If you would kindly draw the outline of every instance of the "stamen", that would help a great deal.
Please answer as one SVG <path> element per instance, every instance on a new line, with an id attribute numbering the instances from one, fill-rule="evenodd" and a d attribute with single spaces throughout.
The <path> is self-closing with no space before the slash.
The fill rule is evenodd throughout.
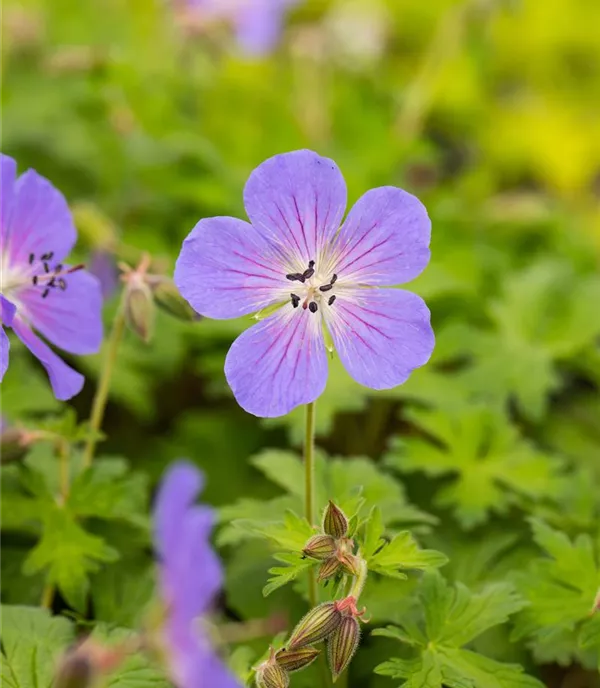
<path id="1" fill-rule="evenodd" d="M 313 276 L 315 271 L 313 267 L 310 267 L 302 273 L 302 277 L 305 279 L 307 279 Z"/>
<path id="2" fill-rule="evenodd" d="M 54 273 L 57 274 L 58 274 L 62 271 L 63 267 L 63 265 L 61 264 L 57 264 L 54 269 Z"/>
<path id="3" fill-rule="evenodd" d="M 38 276 L 36 275 L 34 275 L 32 279 L 32 283 L 35 287 L 38 283 Z"/>
<path id="4" fill-rule="evenodd" d="M 315 264 L 315 262 L 316 261 L 313 260 L 309 261 L 308 266 L 310 268 L 314 268 Z"/>
<path id="5" fill-rule="evenodd" d="M 330 284 L 333 285 L 335 284 L 338 278 L 338 275 L 334 273 L 330 281 Z"/>
<path id="6" fill-rule="evenodd" d="M 300 273 L 289 273 L 291 274 L 286 274 L 286 278 L 291 281 L 299 281 L 303 283 L 304 283 L 305 279 L 304 275 Z"/>
<path id="7" fill-rule="evenodd" d="M 50 288 L 47 287 L 42 294 L 42 298 L 46 298 L 50 292 Z"/>
<path id="8" fill-rule="evenodd" d="M 64 291 L 67 287 L 67 283 L 66 282 L 63 278 L 59 278 L 58 281 L 58 285 L 60 289 Z"/>
<path id="9" fill-rule="evenodd" d="M 49 273 L 50 271 L 49 266 L 47 262 L 44 262 L 43 265 L 45 273 Z"/>
<path id="10" fill-rule="evenodd" d="M 325 292 L 330 290 L 333 288 L 333 284 L 329 283 L 331 284 L 326 284 L 319 287 L 319 289 L 321 292 Z"/>
<path id="11" fill-rule="evenodd" d="M 328 305 L 332 306 L 335 300 L 336 300 L 336 296 L 334 295 L 333 295 L 329 298 L 328 303 Z"/>
<path id="12" fill-rule="evenodd" d="M 47 261 L 51 260 L 54 254 L 54 252 L 47 252 L 49 253 L 42 254 L 40 258 L 43 261 Z"/>
<path id="13" fill-rule="evenodd" d="M 312 301 L 309 305 L 309 309 L 312 313 L 316 313 L 318 310 L 318 306 L 316 302 Z"/>
<path id="14" fill-rule="evenodd" d="M 29 263 L 30 265 L 34 263 L 35 257 L 34 253 L 30 253 L 29 256 Z"/>
<path id="15" fill-rule="evenodd" d="M 55 277 L 52 277 L 49 281 L 47 285 L 47 286 L 51 288 L 55 286 Z"/>
<path id="16" fill-rule="evenodd" d="M 297 308 L 300 302 L 300 297 L 297 295 L 292 293 L 290 294 L 291 298 L 291 301 L 294 308 Z"/>

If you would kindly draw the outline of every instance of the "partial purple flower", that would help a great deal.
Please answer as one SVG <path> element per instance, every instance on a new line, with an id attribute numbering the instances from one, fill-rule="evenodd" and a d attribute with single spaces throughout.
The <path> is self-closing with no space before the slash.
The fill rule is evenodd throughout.
<path id="1" fill-rule="evenodd" d="M 117 291 L 119 283 L 119 277 L 114 255 L 108 251 L 99 249 L 92 252 L 89 269 L 92 274 L 99 280 L 102 296 L 105 301 L 109 300 Z"/>
<path id="2" fill-rule="evenodd" d="M 222 569 L 218 558 L 210 544 L 210 536 L 214 523 L 213 511 L 205 506 L 193 505 L 202 487 L 202 475 L 192 464 L 181 461 L 171 466 L 164 477 L 158 494 L 154 512 L 154 539 L 159 561 L 159 580 L 162 597 L 166 605 L 166 621 L 164 627 L 164 636 L 171 678 L 178 688 L 203 688 L 211 686 L 222 688 L 240 688 L 239 684 L 216 653 L 203 626 L 203 618 L 210 610 L 215 597 L 222 585 Z"/>
<path id="3" fill-rule="evenodd" d="M 278 309 L 237 338 L 226 357 L 225 374 L 239 404 L 249 412 L 262 417 L 282 416 L 297 406 L 314 401 L 325 389 L 328 370 L 324 331 L 328 332 L 342 362 L 355 381 L 375 389 L 389 389 L 406 381 L 412 371 L 427 362 L 435 345 L 429 310 L 421 298 L 411 292 L 383 287 L 413 280 L 429 262 L 430 219 L 419 199 L 396 187 L 379 187 L 364 194 L 350 211 L 340 229 L 347 202 L 346 184 L 335 162 L 304 149 L 270 158 L 253 171 L 244 190 L 245 207 L 251 223 L 228 217 L 202 219 L 185 240 L 175 268 L 175 282 L 182 294 L 199 314 L 218 319 L 234 318 L 268 308 Z"/>
<path id="4" fill-rule="evenodd" d="M 243 52 L 249 55 L 261 56 L 270 53 L 276 46 L 282 32 L 286 11 L 292 6 L 297 4 L 299 0 L 180 0 L 180 4 L 185 4 L 189 12 L 196 15 L 205 22 L 223 21 L 228 24 L 234 29 L 237 42 Z"/>
<path id="5" fill-rule="evenodd" d="M 30 169 L 17 179 L 15 160 L 3 154 L 0 158 L 1 172 L 0 242 L 1 277 L 0 292 L 0 315 L 3 326 L 9 326 L 46 369 L 55 395 L 60 400 L 70 399 L 82 389 L 84 377 L 67 365 L 33 330 L 37 330 L 49 341 L 65 351 L 76 354 L 89 354 L 97 352 L 102 341 L 101 296 L 98 281 L 80 267 L 63 263 L 76 241 L 76 232 L 68 206 L 62 194 L 48 181 Z M 3 329 L 1 335 L 0 380 L 8 367 L 9 341 Z"/>

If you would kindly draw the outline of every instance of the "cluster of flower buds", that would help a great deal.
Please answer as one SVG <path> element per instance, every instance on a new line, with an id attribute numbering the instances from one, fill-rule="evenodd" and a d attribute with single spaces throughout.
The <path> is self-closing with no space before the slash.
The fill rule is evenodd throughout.
<path id="1" fill-rule="evenodd" d="M 349 522 L 342 510 L 330 501 L 324 513 L 322 528 L 322 532 L 310 538 L 303 549 L 304 556 L 321 561 L 317 578 L 319 582 L 328 580 L 332 578 L 346 574 L 353 576 L 359 575 L 359 560 L 354 554 L 354 541 L 348 537 Z"/>
<path id="2" fill-rule="evenodd" d="M 54 683 L 57 688 L 90 688 L 101 680 L 102 676 L 114 671 L 126 658 L 129 654 L 137 649 L 137 640 L 130 640 L 117 647 L 107 647 L 89 638 L 68 650 L 59 663 Z"/>
<path id="3" fill-rule="evenodd" d="M 125 314 L 128 325 L 143 341 L 148 342 L 151 338 L 154 330 L 155 314 L 155 304 L 176 318 L 189 321 L 197 319 L 197 315 L 189 305 L 181 296 L 171 279 L 162 275 L 149 273 L 151 262 L 149 254 L 144 254 L 137 267 L 133 269 L 123 262 L 119 263 L 119 267 L 122 272 L 121 279 L 125 284 Z"/>
<path id="4" fill-rule="evenodd" d="M 349 664 L 358 646 L 360 638 L 360 629 L 359 620 L 364 614 L 365 610 L 358 611 L 355 597 L 349 596 L 340 600 L 322 603 L 311 610 L 302 618 L 294 630 L 285 648 L 275 652 L 272 648 L 270 657 L 257 668 L 257 687 L 262 688 L 286 688 L 289 684 L 289 673 L 305 668 L 317 658 L 320 651 L 312 646 L 323 641 L 327 642 L 329 664 L 334 683 Z"/>

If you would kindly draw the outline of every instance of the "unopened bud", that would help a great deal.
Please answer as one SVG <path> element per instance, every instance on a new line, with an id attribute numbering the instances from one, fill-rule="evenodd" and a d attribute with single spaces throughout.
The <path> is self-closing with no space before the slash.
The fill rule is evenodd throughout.
<path id="1" fill-rule="evenodd" d="M 324 560 L 330 558 L 335 553 L 336 545 L 334 538 L 330 535 L 315 535 L 309 539 L 303 550 L 303 554 L 311 558 L 319 560 Z"/>
<path id="2" fill-rule="evenodd" d="M 338 560 L 341 567 L 345 572 L 353 576 L 357 576 L 360 571 L 360 566 L 359 561 L 357 557 L 351 554 L 338 554 Z"/>
<path id="3" fill-rule="evenodd" d="M 333 681 L 335 682 L 341 673 L 346 669 L 355 653 L 359 643 L 360 637 L 360 628 L 358 620 L 353 616 L 344 616 L 337 628 L 330 636 L 328 640 L 328 659 Z"/>
<path id="4" fill-rule="evenodd" d="M 276 663 L 266 662 L 257 670 L 256 681 L 258 688 L 287 688 L 289 685 L 289 676 L 286 670 L 284 669 Z"/>
<path id="5" fill-rule="evenodd" d="M 323 562 L 319 568 L 317 579 L 319 583 L 330 578 L 334 576 L 341 571 L 342 566 L 339 560 L 335 557 L 331 557 L 331 558 Z"/>
<path id="6" fill-rule="evenodd" d="M 128 324 L 131 328 L 144 342 L 148 342 L 153 334 L 155 314 L 155 309 L 152 292 L 149 286 L 148 286 L 142 278 L 129 280 L 126 287 L 127 292 L 125 298 L 125 313 Z"/>
<path id="7" fill-rule="evenodd" d="M 337 539 L 344 537 L 348 531 L 348 520 L 344 513 L 330 500 L 325 511 L 323 523 L 323 531 Z"/>
<path id="8" fill-rule="evenodd" d="M 182 296 L 175 285 L 171 280 L 166 279 L 157 283 L 153 290 L 155 300 L 158 306 L 174 317 L 184 321 L 191 321 L 196 320 L 200 317 Z"/>
<path id="9" fill-rule="evenodd" d="M 312 663 L 319 655 L 321 651 L 309 646 L 289 650 L 284 647 L 276 653 L 275 658 L 278 664 L 284 669 L 289 672 L 293 672 L 303 669 Z"/>
<path id="10" fill-rule="evenodd" d="M 87 688 L 91 683 L 94 676 L 93 666 L 91 660 L 86 656 L 75 652 L 71 652 L 64 657 L 60 665 L 55 678 L 54 685 L 58 688 Z"/>
<path id="11" fill-rule="evenodd" d="M 322 641 L 332 633 L 338 626 L 342 619 L 342 614 L 334 602 L 327 602 L 319 605 L 307 613 L 300 621 L 294 630 L 287 646 L 290 650 L 294 649 Z"/>
<path id="12" fill-rule="evenodd" d="M 110 249 L 114 249 L 118 242 L 118 232 L 112 221 L 106 216 L 102 212 L 96 205 L 86 202 L 82 202 L 74 205 L 72 209 L 75 223 L 80 234 L 86 243 L 95 248 L 99 248 L 105 250 Z"/>

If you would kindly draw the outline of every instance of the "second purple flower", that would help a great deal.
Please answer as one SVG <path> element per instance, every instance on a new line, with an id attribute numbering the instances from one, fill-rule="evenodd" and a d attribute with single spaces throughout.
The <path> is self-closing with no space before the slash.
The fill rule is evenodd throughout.
<path id="1" fill-rule="evenodd" d="M 430 220 L 420 200 L 399 188 L 388 186 L 370 190 L 357 201 L 342 224 L 347 201 L 346 183 L 335 162 L 306 149 L 276 156 L 262 163 L 250 176 L 243 193 L 249 223 L 228 216 L 202 219 L 184 242 L 175 270 L 175 281 L 181 293 L 200 315 L 218 319 L 234 318 L 272 307 L 277 310 L 238 337 L 227 355 L 224 372 L 239 404 L 251 414 L 264 417 L 283 416 L 297 406 L 314 401 L 325 389 L 328 367 L 324 331 L 328 331 L 341 361 L 355 381 L 375 389 L 389 389 L 406 381 L 412 371 L 427 362 L 435 345 L 429 310 L 420 297 L 405 290 L 382 288 L 410 281 L 420 274 L 429 261 Z"/>

